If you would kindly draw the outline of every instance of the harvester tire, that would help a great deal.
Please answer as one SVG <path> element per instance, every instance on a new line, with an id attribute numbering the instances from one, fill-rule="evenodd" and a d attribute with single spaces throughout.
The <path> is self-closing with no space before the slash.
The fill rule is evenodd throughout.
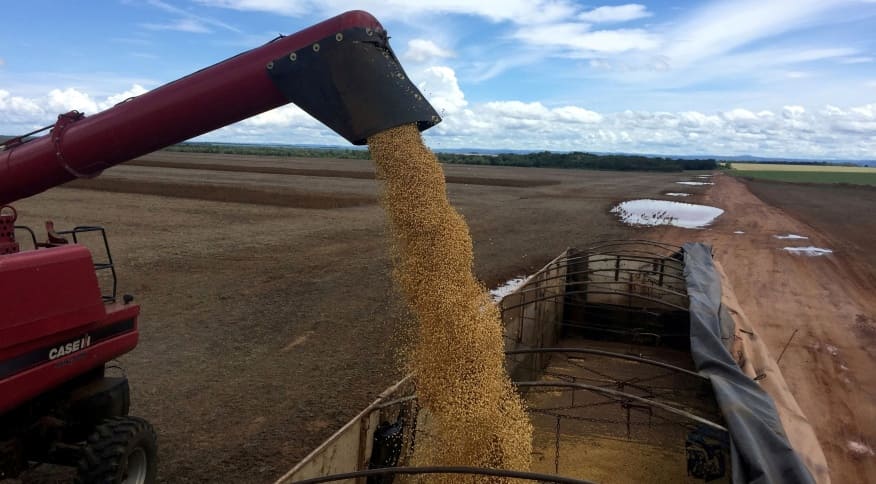
<path id="1" fill-rule="evenodd" d="M 123 483 L 150 484 L 156 482 L 157 470 L 157 437 L 151 425 L 144 419 L 128 416 L 107 419 L 97 426 L 83 447 L 81 457 L 78 464 L 78 484 L 119 484 Z"/>

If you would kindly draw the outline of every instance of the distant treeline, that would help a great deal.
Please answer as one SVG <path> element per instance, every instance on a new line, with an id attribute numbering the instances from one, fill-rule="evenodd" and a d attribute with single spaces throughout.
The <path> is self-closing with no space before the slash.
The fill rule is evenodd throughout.
<path id="1" fill-rule="evenodd" d="M 284 147 L 211 143 L 190 143 L 182 143 L 164 148 L 166 151 L 244 155 L 312 158 L 369 159 L 369 154 L 367 150 L 363 149 L 321 148 L 293 147 Z"/>
<path id="2" fill-rule="evenodd" d="M 543 151 L 534 153 L 518 154 L 506 153 L 494 155 L 438 153 L 439 160 L 446 163 L 456 163 L 486 165 L 582 169 L 633 171 L 665 171 L 669 172 L 687 170 L 715 170 L 718 166 L 718 162 L 713 159 L 677 159 L 657 157 L 649 157 L 633 155 L 599 155 L 582 152 L 560 153 Z"/>
<path id="3" fill-rule="evenodd" d="M 713 159 L 678 159 L 629 155 L 598 155 L 582 152 L 560 153 L 544 151 L 524 154 L 506 153 L 493 155 L 477 154 L 437 153 L 439 160 L 446 163 L 485 165 L 579 169 L 634 171 L 659 171 L 670 172 L 686 170 L 713 170 L 718 168 L 718 162 Z M 318 158 L 369 159 L 368 151 L 361 149 L 282 147 L 210 143 L 184 143 L 165 148 L 169 151 L 287 157 Z"/>

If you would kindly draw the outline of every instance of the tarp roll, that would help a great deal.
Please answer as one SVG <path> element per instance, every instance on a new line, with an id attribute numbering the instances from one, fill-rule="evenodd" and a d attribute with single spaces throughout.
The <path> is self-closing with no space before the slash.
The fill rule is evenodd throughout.
<path id="1" fill-rule="evenodd" d="M 690 340 L 691 352 L 697 371 L 710 378 L 718 404 L 727 424 L 731 441 L 731 462 L 733 483 L 815 483 L 814 479 L 789 443 L 772 399 L 760 386 L 740 369 L 729 350 L 734 326 L 730 313 L 722 308 L 721 300 L 722 292 L 720 277 L 714 266 L 710 246 L 700 243 L 688 243 L 683 246 L 684 258 L 684 272 L 690 304 Z"/>

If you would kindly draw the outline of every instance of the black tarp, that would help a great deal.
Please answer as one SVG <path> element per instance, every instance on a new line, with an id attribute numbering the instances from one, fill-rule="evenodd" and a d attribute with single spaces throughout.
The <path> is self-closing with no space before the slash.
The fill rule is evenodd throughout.
<path id="1" fill-rule="evenodd" d="M 683 246 L 684 260 L 684 272 L 690 303 L 690 334 L 691 352 L 697 371 L 710 378 L 716 398 L 730 434 L 733 483 L 814 483 L 814 480 L 788 441 L 772 399 L 760 386 L 740 369 L 729 351 L 734 324 L 730 315 L 722 306 L 720 277 L 713 263 L 710 246 L 700 243 L 688 243 Z"/>

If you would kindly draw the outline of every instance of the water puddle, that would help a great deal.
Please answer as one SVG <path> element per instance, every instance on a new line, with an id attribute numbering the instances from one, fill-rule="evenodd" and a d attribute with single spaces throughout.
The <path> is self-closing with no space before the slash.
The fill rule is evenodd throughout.
<path id="1" fill-rule="evenodd" d="M 489 291 L 494 301 L 499 302 L 506 296 L 510 294 L 523 284 L 526 280 L 528 276 L 518 276 L 509 280 L 503 284 Z"/>
<path id="2" fill-rule="evenodd" d="M 666 196 L 681 197 L 686 197 L 691 195 L 690 193 L 682 192 L 668 192 L 663 194 Z"/>
<path id="3" fill-rule="evenodd" d="M 740 230 L 739 230 L 732 232 L 735 234 L 745 234 L 745 232 Z"/>
<path id="4" fill-rule="evenodd" d="M 671 201 L 646 199 L 623 202 L 612 209 L 611 212 L 617 214 L 622 222 L 630 225 L 645 226 L 670 225 L 685 228 L 703 228 L 711 223 L 725 211 L 715 207 Z"/>
<path id="5" fill-rule="evenodd" d="M 783 250 L 795 255 L 816 256 L 820 256 L 833 253 L 833 251 L 829 249 L 814 247 L 813 245 L 808 247 L 784 247 Z"/>
<path id="6" fill-rule="evenodd" d="M 778 239 L 787 240 L 808 240 L 808 236 L 803 236 L 792 234 L 787 234 L 785 235 L 774 235 L 774 238 Z"/>
<path id="7" fill-rule="evenodd" d="M 691 181 L 678 181 L 674 183 L 691 186 L 697 186 L 714 185 L 714 183 L 713 182 Z"/>
<path id="8" fill-rule="evenodd" d="M 872 448 L 865 443 L 851 440 L 850 439 L 847 443 L 848 449 L 853 453 L 859 456 L 874 456 L 874 452 Z"/>

